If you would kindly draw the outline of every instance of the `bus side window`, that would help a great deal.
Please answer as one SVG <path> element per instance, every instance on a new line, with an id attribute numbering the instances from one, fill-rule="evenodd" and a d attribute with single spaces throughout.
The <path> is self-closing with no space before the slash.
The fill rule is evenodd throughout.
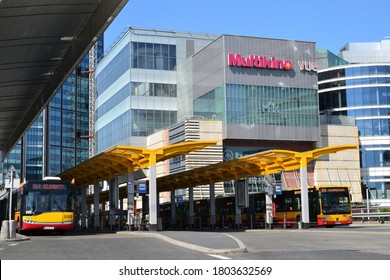
<path id="1" fill-rule="evenodd" d="M 301 209 L 301 205 L 300 198 L 298 197 L 294 197 L 293 207 L 294 211 L 300 211 Z"/>
<path id="2" fill-rule="evenodd" d="M 283 211 L 286 212 L 291 211 L 292 202 L 292 198 L 291 197 L 287 197 L 287 199 L 286 197 L 283 205 Z"/>

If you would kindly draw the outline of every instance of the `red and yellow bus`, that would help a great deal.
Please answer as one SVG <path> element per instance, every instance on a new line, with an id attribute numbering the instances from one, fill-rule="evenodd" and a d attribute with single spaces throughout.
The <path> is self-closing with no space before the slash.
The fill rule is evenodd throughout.
<path id="1" fill-rule="evenodd" d="M 13 198 L 16 200 L 15 211 L 16 230 L 19 232 L 26 231 L 56 231 L 63 233 L 74 229 L 74 211 L 75 199 L 73 186 L 70 182 L 62 181 L 57 177 L 52 177 L 39 181 L 30 181 L 21 184 L 19 188 L 13 192 Z"/>
<path id="2" fill-rule="evenodd" d="M 322 186 L 310 187 L 308 188 L 309 208 L 309 220 L 311 225 L 320 226 L 325 226 L 329 227 L 337 225 L 347 225 L 352 224 L 352 213 L 350 189 L 348 186 L 332 186 Z M 301 219 L 301 190 L 298 188 L 294 189 L 283 190 L 282 195 L 277 195 L 274 201 L 276 210 L 274 214 L 274 224 L 278 225 L 295 226 Z"/>
<path id="3" fill-rule="evenodd" d="M 311 226 L 325 226 L 329 227 L 337 225 L 347 225 L 352 224 L 352 210 L 351 203 L 350 188 L 346 186 L 317 186 L 308 188 L 309 208 L 309 220 Z M 299 188 L 283 190 L 282 195 L 277 195 L 273 200 L 273 226 L 283 226 L 290 227 L 297 226 L 301 219 L 301 191 Z M 245 228 L 265 228 L 266 205 L 264 193 L 249 194 L 249 207 L 241 209 L 241 226 Z M 235 200 L 235 196 L 224 196 L 215 198 L 215 226 L 219 228 L 233 228 L 237 227 L 235 221 L 236 217 Z M 165 228 L 173 226 L 180 228 L 189 228 L 188 220 L 189 210 L 188 201 L 184 201 L 181 205 L 176 205 L 176 221 L 176 226 L 171 224 L 171 203 L 162 204 L 160 209 L 163 220 L 163 225 Z M 210 204 L 208 199 L 194 200 L 194 222 L 193 227 L 208 227 L 210 222 Z M 177 223 L 178 219 L 181 221 L 180 226 Z"/>

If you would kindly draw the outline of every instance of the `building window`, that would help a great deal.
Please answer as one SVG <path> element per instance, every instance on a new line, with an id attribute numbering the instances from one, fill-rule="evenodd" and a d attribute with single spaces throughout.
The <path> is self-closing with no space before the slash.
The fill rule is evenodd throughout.
<path id="1" fill-rule="evenodd" d="M 176 64 L 176 45 L 156 44 L 152 43 L 136 42 L 131 42 L 131 56 L 132 68 L 144 69 L 161 70 L 167 70 L 171 71 L 175 70 Z"/>
<path id="2" fill-rule="evenodd" d="M 177 97 L 177 86 L 174 84 L 151 83 L 146 82 L 132 82 L 131 85 L 131 95 L 138 96 L 151 96 L 172 97 Z"/>

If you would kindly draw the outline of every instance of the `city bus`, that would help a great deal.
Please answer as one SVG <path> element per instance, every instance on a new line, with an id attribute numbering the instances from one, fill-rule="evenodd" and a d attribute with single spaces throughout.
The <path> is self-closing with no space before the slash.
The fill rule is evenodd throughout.
<path id="1" fill-rule="evenodd" d="M 18 232 L 37 231 L 55 231 L 63 233 L 74 229 L 74 212 L 75 200 L 74 189 L 72 184 L 57 177 L 50 177 L 39 181 L 29 181 L 21 184 L 20 187 L 13 192 L 13 198 L 15 202 L 15 213 L 14 217 L 16 224 L 16 229 Z"/>
<path id="2" fill-rule="evenodd" d="M 309 208 L 309 220 L 311 226 L 322 226 L 331 227 L 337 225 L 347 225 L 352 224 L 352 212 L 350 190 L 349 186 L 317 186 L 308 188 Z M 298 227 L 298 225 L 301 220 L 301 190 L 298 188 L 283 190 L 282 194 L 276 195 L 273 199 L 273 212 L 272 210 L 273 221 L 272 226 Z M 241 227 L 246 228 L 265 228 L 266 206 L 264 193 L 254 193 L 249 195 L 249 207 L 241 208 Z M 215 226 L 219 228 L 233 228 L 237 227 L 235 221 L 236 217 L 235 196 L 223 196 L 215 198 Z M 194 223 L 193 227 L 207 227 L 210 220 L 209 199 L 194 200 Z M 176 221 L 179 219 L 188 223 L 188 201 L 184 201 L 180 206 L 176 204 Z M 167 203 L 160 208 L 164 226 L 170 225 L 170 217 L 171 205 Z M 181 223 L 180 228 L 188 228 L 190 225 Z M 179 207 L 186 210 L 179 210 Z"/>
<path id="3" fill-rule="evenodd" d="M 337 225 L 347 225 L 352 224 L 352 213 L 350 189 L 348 186 L 316 186 L 308 188 L 309 208 L 309 220 L 311 225 L 331 227 Z M 298 188 L 283 190 L 282 195 L 277 195 L 274 201 L 275 205 L 274 224 L 278 225 L 295 226 L 301 219 L 301 190 Z"/>

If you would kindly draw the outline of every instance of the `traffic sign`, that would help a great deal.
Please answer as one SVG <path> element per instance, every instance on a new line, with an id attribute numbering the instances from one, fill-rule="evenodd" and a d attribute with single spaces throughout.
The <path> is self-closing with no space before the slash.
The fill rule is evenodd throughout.
<path id="1" fill-rule="evenodd" d="M 138 183 L 138 193 L 145 193 L 147 192 L 146 185 L 146 181 L 141 181 L 139 182 Z"/>
<path id="2" fill-rule="evenodd" d="M 278 195 L 282 195 L 282 185 L 278 184 L 276 184 L 275 187 L 275 194 Z"/>

